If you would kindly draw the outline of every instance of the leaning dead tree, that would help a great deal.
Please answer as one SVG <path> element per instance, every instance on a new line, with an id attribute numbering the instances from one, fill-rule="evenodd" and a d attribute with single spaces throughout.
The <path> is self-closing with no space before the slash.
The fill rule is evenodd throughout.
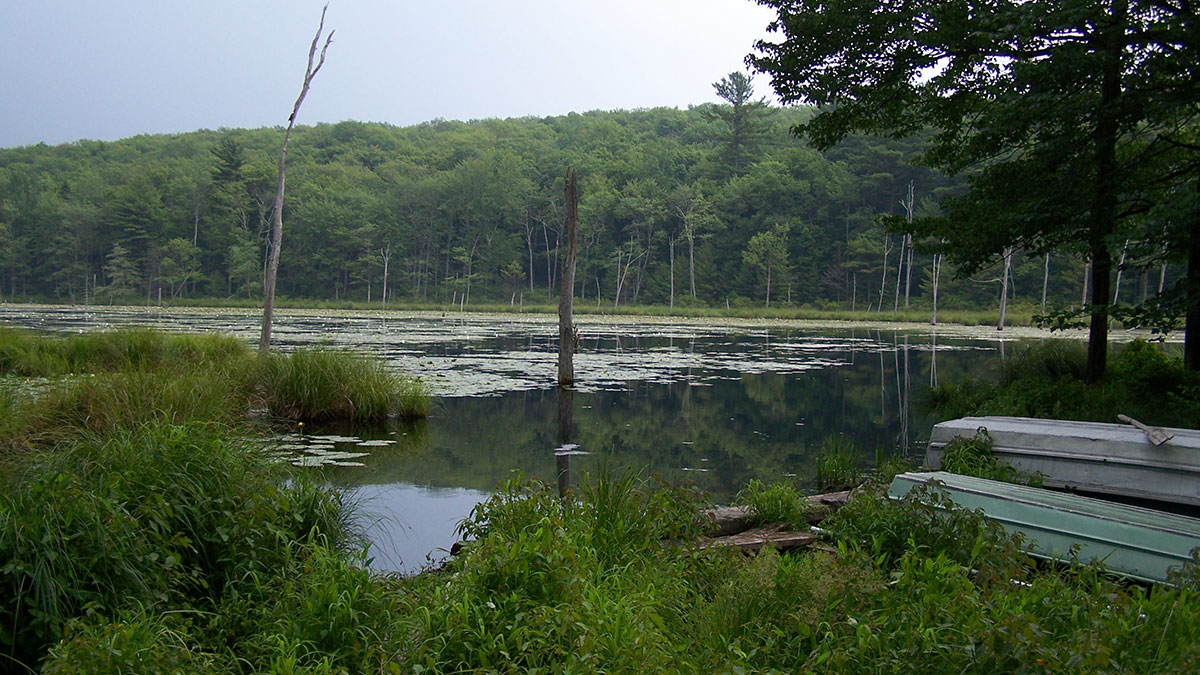
<path id="1" fill-rule="evenodd" d="M 574 382 L 573 358 L 577 337 L 573 321 L 573 296 L 577 251 L 577 241 L 578 201 L 576 172 L 572 169 L 568 169 L 565 178 L 565 196 L 567 216 L 567 241 L 566 252 L 562 262 L 559 296 L 559 334 L 558 385 L 568 385 Z"/>
<path id="2" fill-rule="evenodd" d="M 264 283 L 264 303 L 263 322 L 259 346 L 260 352 L 269 352 L 273 315 L 273 310 L 282 233 L 282 215 L 285 180 L 285 158 L 297 115 L 308 92 L 313 79 L 325 61 L 327 50 L 332 41 L 333 31 L 328 34 L 317 58 L 317 48 L 323 32 L 325 16 L 328 5 L 323 8 L 318 29 L 312 41 L 308 55 L 307 66 L 302 88 L 291 113 L 279 159 L 276 192 L 271 215 L 271 235 L 268 247 L 269 252 Z"/>

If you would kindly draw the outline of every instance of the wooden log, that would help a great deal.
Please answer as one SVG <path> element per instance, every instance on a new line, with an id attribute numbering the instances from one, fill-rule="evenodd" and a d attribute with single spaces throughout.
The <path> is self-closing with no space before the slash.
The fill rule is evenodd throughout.
<path id="1" fill-rule="evenodd" d="M 704 540 L 696 548 L 703 549 L 718 547 L 734 547 L 744 551 L 756 551 L 768 545 L 778 550 L 786 550 L 805 547 L 817 541 L 819 536 L 811 532 L 784 531 L 777 525 L 747 530 L 738 534 Z"/>

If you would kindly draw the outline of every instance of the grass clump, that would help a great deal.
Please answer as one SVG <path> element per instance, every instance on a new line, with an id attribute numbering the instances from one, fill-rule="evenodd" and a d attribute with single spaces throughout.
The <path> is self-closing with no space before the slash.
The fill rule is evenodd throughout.
<path id="1" fill-rule="evenodd" d="M 354 354 L 318 349 L 297 351 L 290 354 L 274 354 L 268 357 L 263 372 L 264 402 L 273 414 L 293 419 L 322 422 L 335 420 L 378 421 L 393 415 L 406 418 L 427 416 L 431 403 L 428 389 L 421 380 L 389 372 L 381 363 Z"/>
<path id="2" fill-rule="evenodd" d="M 782 523 L 793 529 L 806 529 L 808 518 L 812 511 L 809 506 L 804 495 L 792 484 L 780 482 L 767 485 L 756 479 L 752 479 L 743 490 L 738 493 L 735 502 L 739 505 L 749 507 L 754 514 L 752 521 L 755 525 Z"/>
<path id="3" fill-rule="evenodd" d="M 841 436 L 831 435 L 824 440 L 821 447 L 821 454 L 816 463 L 816 483 L 819 489 L 848 489 L 861 483 L 862 474 L 859 467 L 859 452 L 849 439 Z"/>
<path id="4" fill-rule="evenodd" d="M 1066 341 L 1051 341 L 1026 347 L 1004 363 L 997 384 L 979 380 L 969 380 L 930 389 L 925 403 L 937 416 L 947 419 L 975 415 L 1003 415 L 1108 422 L 1117 422 L 1117 413 L 1124 413 L 1149 424 L 1160 426 L 1200 427 L 1200 374 L 1185 370 L 1180 359 L 1170 357 L 1157 346 L 1141 340 L 1136 340 L 1113 352 L 1104 378 L 1099 383 L 1089 384 L 1084 381 L 1085 352 L 1082 345 Z"/>

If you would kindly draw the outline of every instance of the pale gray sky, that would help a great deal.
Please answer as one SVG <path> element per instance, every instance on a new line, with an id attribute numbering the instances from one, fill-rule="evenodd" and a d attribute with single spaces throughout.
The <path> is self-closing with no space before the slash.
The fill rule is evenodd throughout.
<path id="1" fill-rule="evenodd" d="M 327 60 L 300 112 L 301 125 L 350 119 L 408 125 L 429 120 L 564 114 L 571 111 L 689 105 L 716 100 L 711 84 L 730 71 L 744 69 L 743 60 L 773 15 L 749 0 L 331 0 L 325 26 L 337 30 Z M 307 50 L 321 13 L 322 0 L 4 0 L 0 7 L 5 36 L 0 42 L 0 147 L 90 139 L 112 140 L 142 133 L 183 132 L 203 128 L 285 125 L 302 80 Z M 769 94 L 766 78 L 756 79 L 756 94 Z"/>

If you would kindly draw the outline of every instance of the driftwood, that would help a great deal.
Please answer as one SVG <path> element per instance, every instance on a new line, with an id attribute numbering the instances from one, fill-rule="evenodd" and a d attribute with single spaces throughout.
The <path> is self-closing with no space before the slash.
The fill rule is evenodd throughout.
<path id="1" fill-rule="evenodd" d="M 784 530 L 782 525 L 774 525 L 765 527 L 753 528 L 737 534 L 709 539 L 702 540 L 696 548 L 703 549 L 718 547 L 735 547 L 744 551 L 757 551 L 768 544 L 778 550 L 785 550 L 810 546 L 818 540 L 818 536 L 810 531 L 801 532 Z"/>
<path id="2" fill-rule="evenodd" d="M 708 533 L 713 536 L 726 536 L 743 532 L 751 528 L 754 514 L 748 507 L 735 506 L 710 508 L 706 513 L 712 522 Z M 841 491 L 811 496 L 805 500 L 811 510 L 808 520 L 809 524 L 817 524 L 834 511 L 848 501 L 851 491 Z"/>

